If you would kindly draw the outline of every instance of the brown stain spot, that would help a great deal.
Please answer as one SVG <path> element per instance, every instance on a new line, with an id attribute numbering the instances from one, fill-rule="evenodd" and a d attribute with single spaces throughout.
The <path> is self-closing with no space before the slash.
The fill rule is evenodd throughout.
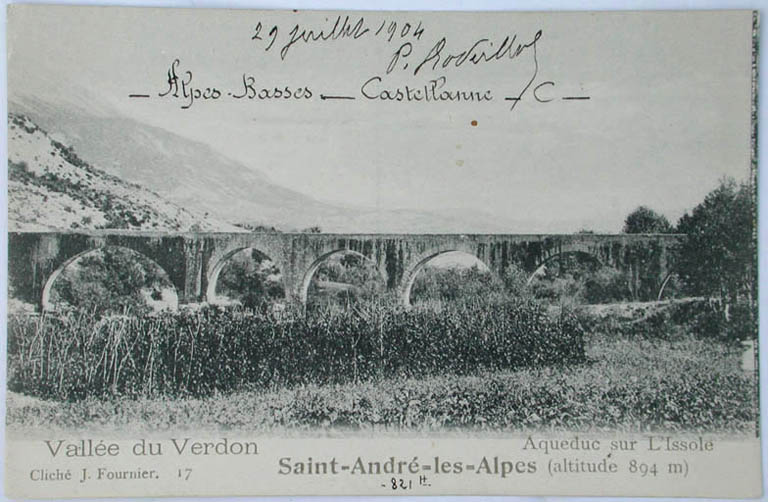
<path id="1" fill-rule="evenodd" d="M 478 125 L 478 121 L 476 120 L 472 120 L 471 122 L 471 126 L 476 127 Z"/>

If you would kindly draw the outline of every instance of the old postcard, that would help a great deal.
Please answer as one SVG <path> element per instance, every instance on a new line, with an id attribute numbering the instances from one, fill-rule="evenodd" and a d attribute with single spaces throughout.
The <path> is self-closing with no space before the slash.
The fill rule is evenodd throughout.
<path id="1" fill-rule="evenodd" d="M 762 493 L 757 368 L 756 110 L 758 14 L 748 11 L 521 13 L 216 10 L 16 5 L 8 7 L 8 259 L 6 492 L 17 498 L 278 495 L 524 495 L 756 497 Z"/>

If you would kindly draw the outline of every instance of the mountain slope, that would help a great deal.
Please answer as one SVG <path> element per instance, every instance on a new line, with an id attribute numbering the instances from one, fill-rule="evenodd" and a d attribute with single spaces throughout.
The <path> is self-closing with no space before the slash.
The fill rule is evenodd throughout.
<path id="1" fill-rule="evenodd" d="M 138 185 L 127 183 L 94 167 L 80 158 L 73 148 L 54 139 L 27 116 L 10 113 L 8 125 L 8 202 L 10 230 L 75 229 L 112 228 L 183 231 L 192 229 L 237 231 L 235 226 L 187 210 L 165 200 L 156 194 Z"/>
<path id="2" fill-rule="evenodd" d="M 278 226 L 302 226 L 308 214 L 323 213 L 332 207 L 272 183 L 263 174 L 229 159 L 202 143 L 187 139 L 162 129 L 144 124 L 117 114 L 92 113 L 78 106 L 62 103 L 54 105 L 37 99 L 16 97 L 9 102 L 9 110 L 24 113 L 56 137 L 63 136 L 77 151 L 81 157 L 121 179 L 148 187 L 180 206 L 200 210 L 230 222 L 253 221 Z"/>
<path id="3" fill-rule="evenodd" d="M 225 221 L 290 230 L 319 226 L 325 232 L 431 233 L 509 232 L 521 229 L 515 221 L 500 221 L 498 217 L 480 217 L 470 212 L 457 211 L 441 212 L 344 207 L 326 203 L 273 183 L 255 168 L 238 163 L 215 151 L 207 145 L 125 117 L 103 106 L 94 105 L 86 110 L 85 105 L 58 100 L 55 105 L 37 98 L 24 97 L 16 95 L 9 100 L 9 110 L 27 115 L 57 138 L 65 138 L 85 160 L 124 180 L 150 188 L 166 199 L 183 207 L 206 213 Z"/>

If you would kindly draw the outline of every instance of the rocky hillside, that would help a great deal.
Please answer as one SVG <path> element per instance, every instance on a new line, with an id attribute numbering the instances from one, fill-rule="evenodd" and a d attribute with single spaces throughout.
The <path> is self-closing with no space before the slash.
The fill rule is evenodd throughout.
<path id="1" fill-rule="evenodd" d="M 166 200 L 185 208 L 225 221 L 257 227 L 273 227 L 283 231 L 294 231 L 318 225 L 325 232 L 446 233 L 485 232 L 489 233 L 521 231 L 525 228 L 547 228 L 467 210 L 439 210 L 434 212 L 406 209 L 350 207 L 319 201 L 307 195 L 274 183 L 254 165 L 246 166 L 213 149 L 208 145 L 121 115 L 118 111 L 92 97 L 84 89 L 73 89 L 68 96 L 90 96 L 74 104 L 62 95 L 53 100 L 17 95 L 9 96 L 8 106 L 11 112 L 28 117 L 52 136 L 76 150 L 80 158 L 106 172 L 128 182 L 135 183 L 154 191 Z"/>
<path id="2" fill-rule="evenodd" d="M 162 198 L 157 194 L 138 185 L 126 182 L 99 169 L 82 160 L 72 147 L 57 141 L 25 115 L 10 113 L 8 125 L 8 213 L 10 231 L 57 229 L 90 229 L 109 228 L 176 231 L 199 230 L 234 231 L 238 228 L 203 214 L 184 209 Z"/>

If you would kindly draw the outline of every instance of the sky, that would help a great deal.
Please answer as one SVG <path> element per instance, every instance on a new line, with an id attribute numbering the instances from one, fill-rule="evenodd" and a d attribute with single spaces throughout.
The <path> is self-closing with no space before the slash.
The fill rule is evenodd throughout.
<path id="1" fill-rule="evenodd" d="M 292 26 L 330 29 L 338 13 L 231 11 L 176 11 L 51 9 L 10 12 L 8 93 L 74 102 L 97 111 L 107 109 L 205 143 L 284 186 L 337 205 L 419 210 L 462 209 L 520 221 L 567 221 L 572 230 L 619 231 L 625 215 L 640 204 L 650 206 L 674 221 L 701 201 L 724 175 L 744 181 L 749 175 L 751 15 L 743 12 L 667 14 L 560 14 L 547 16 L 505 13 L 451 15 L 383 12 L 363 14 L 365 24 L 373 32 L 383 23 L 398 22 L 398 36 L 407 22 L 425 28 L 418 40 L 412 33 L 392 41 L 376 36 L 292 45 L 283 60 L 278 50 L 289 39 Z M 474 65 L 425 67 L 415 76 L 411 70 L 445 37 L 441 58 L 458 54 L 482 38 L 498 45 L 507 35 L 525 43 L 537 42 L 515 58 Z M 445 89 L 492 93 L 492 102 L 395 102 L 364 98 L 361 84 L 378 75 L 382 80 L 366 87 L 369 96 L 401 88 L 422 89 L 430 80 L 446 77 Z M 193 86 L 218 88 L 226 95 L 215 101 L 196 100 L 188 109 L 180 108 L 187 100 L 157 96 L 168 89 L 167 71 L 176 58 L 180 75 L 191 70 Z M 313 100 L 235 100 L 225 94 L 243 91 L 243 75 L 253 77 L 254 88 L 310 87 Z M 403 42 L 412 43 L 409 55 L 388 75 L 385 67 Z M 265 52 L 270 27 L 278 26 L 274 47 Z M 531 84 L 513 110 L 505 97 L 517 97 L 530 80 Z M 352 96 L 354 100 L 321 100 L 320 94 Z M 532 88 L 540 85 L 538 95 L 548 103 L 536 102 Z M 250 40 L 259 22 L 261 40 Z M 131 93 L 150 94 L 150 98 L 128 98 Z M 572 96 L 590 99 L 561 100 Z"/>

